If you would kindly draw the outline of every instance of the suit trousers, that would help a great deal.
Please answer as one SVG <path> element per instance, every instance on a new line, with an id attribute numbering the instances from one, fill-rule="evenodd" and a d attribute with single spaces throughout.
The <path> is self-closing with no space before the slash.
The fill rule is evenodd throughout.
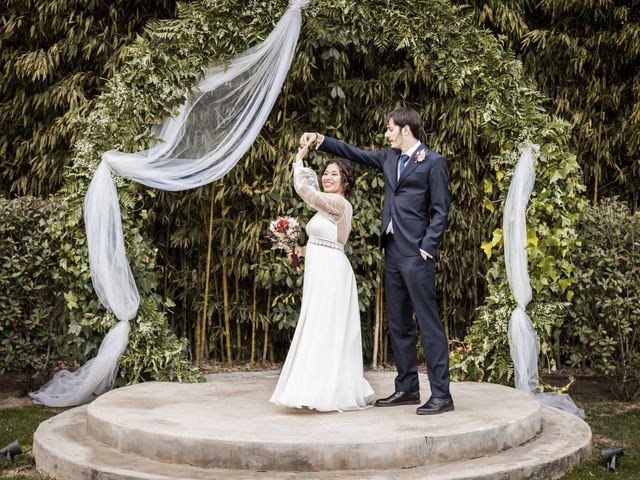
<path id="1" fill-rule="evenodd" d="M 405 256 L 400 254 L 393 235 L 384 235 L 383 244 L 385 251 L 385 299 L 393 353 L 398 374 L 395 381 L 395 390 L 410 392 L 420 390 L 417 370 L 416 331 L 416 324 L 413 319 L 413 311 L 415 311 L 423 343 L 431 394 L 436 397 L 448 397 L 450 383 L 448 342 L 440 316 L 435 287 L 435 262 L 430 259 L 424 260 L 421 255 Z"/>

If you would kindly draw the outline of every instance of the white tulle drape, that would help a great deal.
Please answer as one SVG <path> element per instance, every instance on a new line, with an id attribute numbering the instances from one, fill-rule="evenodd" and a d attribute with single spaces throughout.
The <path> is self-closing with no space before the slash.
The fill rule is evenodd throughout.
<path id="1" fill-rule="evenodd" d="M 569 412 L 584 418 L 584 414 L 566 394 L 546 393 L 539 392 L 538 359 L 538 351 L 537 338 L 532 323 L 525 310 L 532 298 L 532 291 L 527 267 L 528 261 L 526 249 L 527 240 L 526 209 L 535 181 L 535 172 L 534 155 L 539 149 L 539 145 L 530 145 L 522 150 L 520 159 L 515 169 L 506 200 L 503 218 L 503 233 L 506 271 L 511 290 L 516 302 L 516 307 L 512 313 L 509 324 L 508 333 L 511 355 L 514 365 L 515 384 L 517 389 L 527 392 L 543 403 Z"/>
<path id="2" fill-rule="evenodd" d="M 96 357 L 74 372 L 60 372 L 47 384 L 38 391 L 30 394 L 34 401 L 51 406 L 70 406 L 86 403 L 112 387 L 117 370 L 118 360 L 128 341 L 129 321 L 135 317 L 141 300 L 126 257 L 117 192 L 111 176 L 115 174 L 154 188 L 172 191 L 181 191 L 205 185 L 225 175 L 244 155 L 260 132 L 279 94 L 292 60 L 301 26 L 301 9 L 308 5 L 308 0 L 291 0 L 287 10 L 268 37 L 261 43 L 249 49 L 230 61 L 226 67 L 216 66 L 209 70 L 188 102 L 181 106 L 178 116 L 166 119 L 154 133 L 163 141 L 145 151 L 134 153 L 111 151 L 104 153 L 87 192 L 84 203 L 84 215 L 92 280 L 96 292 L 102 304 L 114 313 L 119 322 L 106 336 Z"/>

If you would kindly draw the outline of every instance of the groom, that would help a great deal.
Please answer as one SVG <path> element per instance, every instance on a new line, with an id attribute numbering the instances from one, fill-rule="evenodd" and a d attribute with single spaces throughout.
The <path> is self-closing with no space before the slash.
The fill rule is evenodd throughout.
<path id="1" fill-rule="evenodd" d="M 430 399 L 415 412 L 420 415 L 432 415 L 454 410 L 454 404 L 449 389 L 448 341 L 440 318 L 435 287 L 435 262 L 447 220 L 450 198 L 448 186 L 448 169 L 445 157 L 430 149 L 420 141 L 421 119 L 415 109 L 399 108 L 388 114 L 385 138 L 391 147 L 384 150 L 361 150 L 336 139 L 317 133 L 304 133 L 300 141 L 302 146 L 315 143 L 318 150 L 382 170 L 384 174 L 385 192 L 380 242 L 385 252 L 385 298 L 393 351 L 398 374 L 395 380 L 395 392 L 387 398 L 377 400 L 375 405 L 381 407 L 420 404 L 416 346 L 416 327 L 412 315 L 415 310 L 423 342 L 431 391 Z"/>

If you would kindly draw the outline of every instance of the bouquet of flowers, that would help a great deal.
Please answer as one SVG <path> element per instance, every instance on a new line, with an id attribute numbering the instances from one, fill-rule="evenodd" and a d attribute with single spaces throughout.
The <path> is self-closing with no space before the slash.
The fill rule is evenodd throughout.
<path id="1" fill-rule="evenodd" d="M 271 221 L 267 229 L 266 234 L 267 238 L 272 242 L 272 249 L 283 249 L 290 255 L 295 268 L 299 268 L 300 264 L 299 260 L 294 250 L 301 233 L 301 229 L 296 219 L 288 216 L 281 216 L 276 219 Z"/>

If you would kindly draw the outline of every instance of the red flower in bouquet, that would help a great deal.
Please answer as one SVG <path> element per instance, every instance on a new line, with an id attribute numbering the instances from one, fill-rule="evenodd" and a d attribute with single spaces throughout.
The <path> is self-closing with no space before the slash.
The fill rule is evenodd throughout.
<path id="1" fill-rule="evenodd" d="M 281 216 L 276 219 L 271 221 L 267 229 L 266 234 L 267 238 L 272 242 L 272 249 L 280 249 L 284 250 L 291 255 L 292 262 L 296 268 L 300 267 L 299 259 L 294 251 L 294 247 L 296 246 L 301 233 L 301 229 L 296 219 L 288 216 Z"/>
<path id="2" fill-rule="evenodd" d="M 279 217 L 275 222 L 275 231 L 279 233 L 286 233 L 289 229 L 291 225 L 291 220 L 287 217 Z"/>

